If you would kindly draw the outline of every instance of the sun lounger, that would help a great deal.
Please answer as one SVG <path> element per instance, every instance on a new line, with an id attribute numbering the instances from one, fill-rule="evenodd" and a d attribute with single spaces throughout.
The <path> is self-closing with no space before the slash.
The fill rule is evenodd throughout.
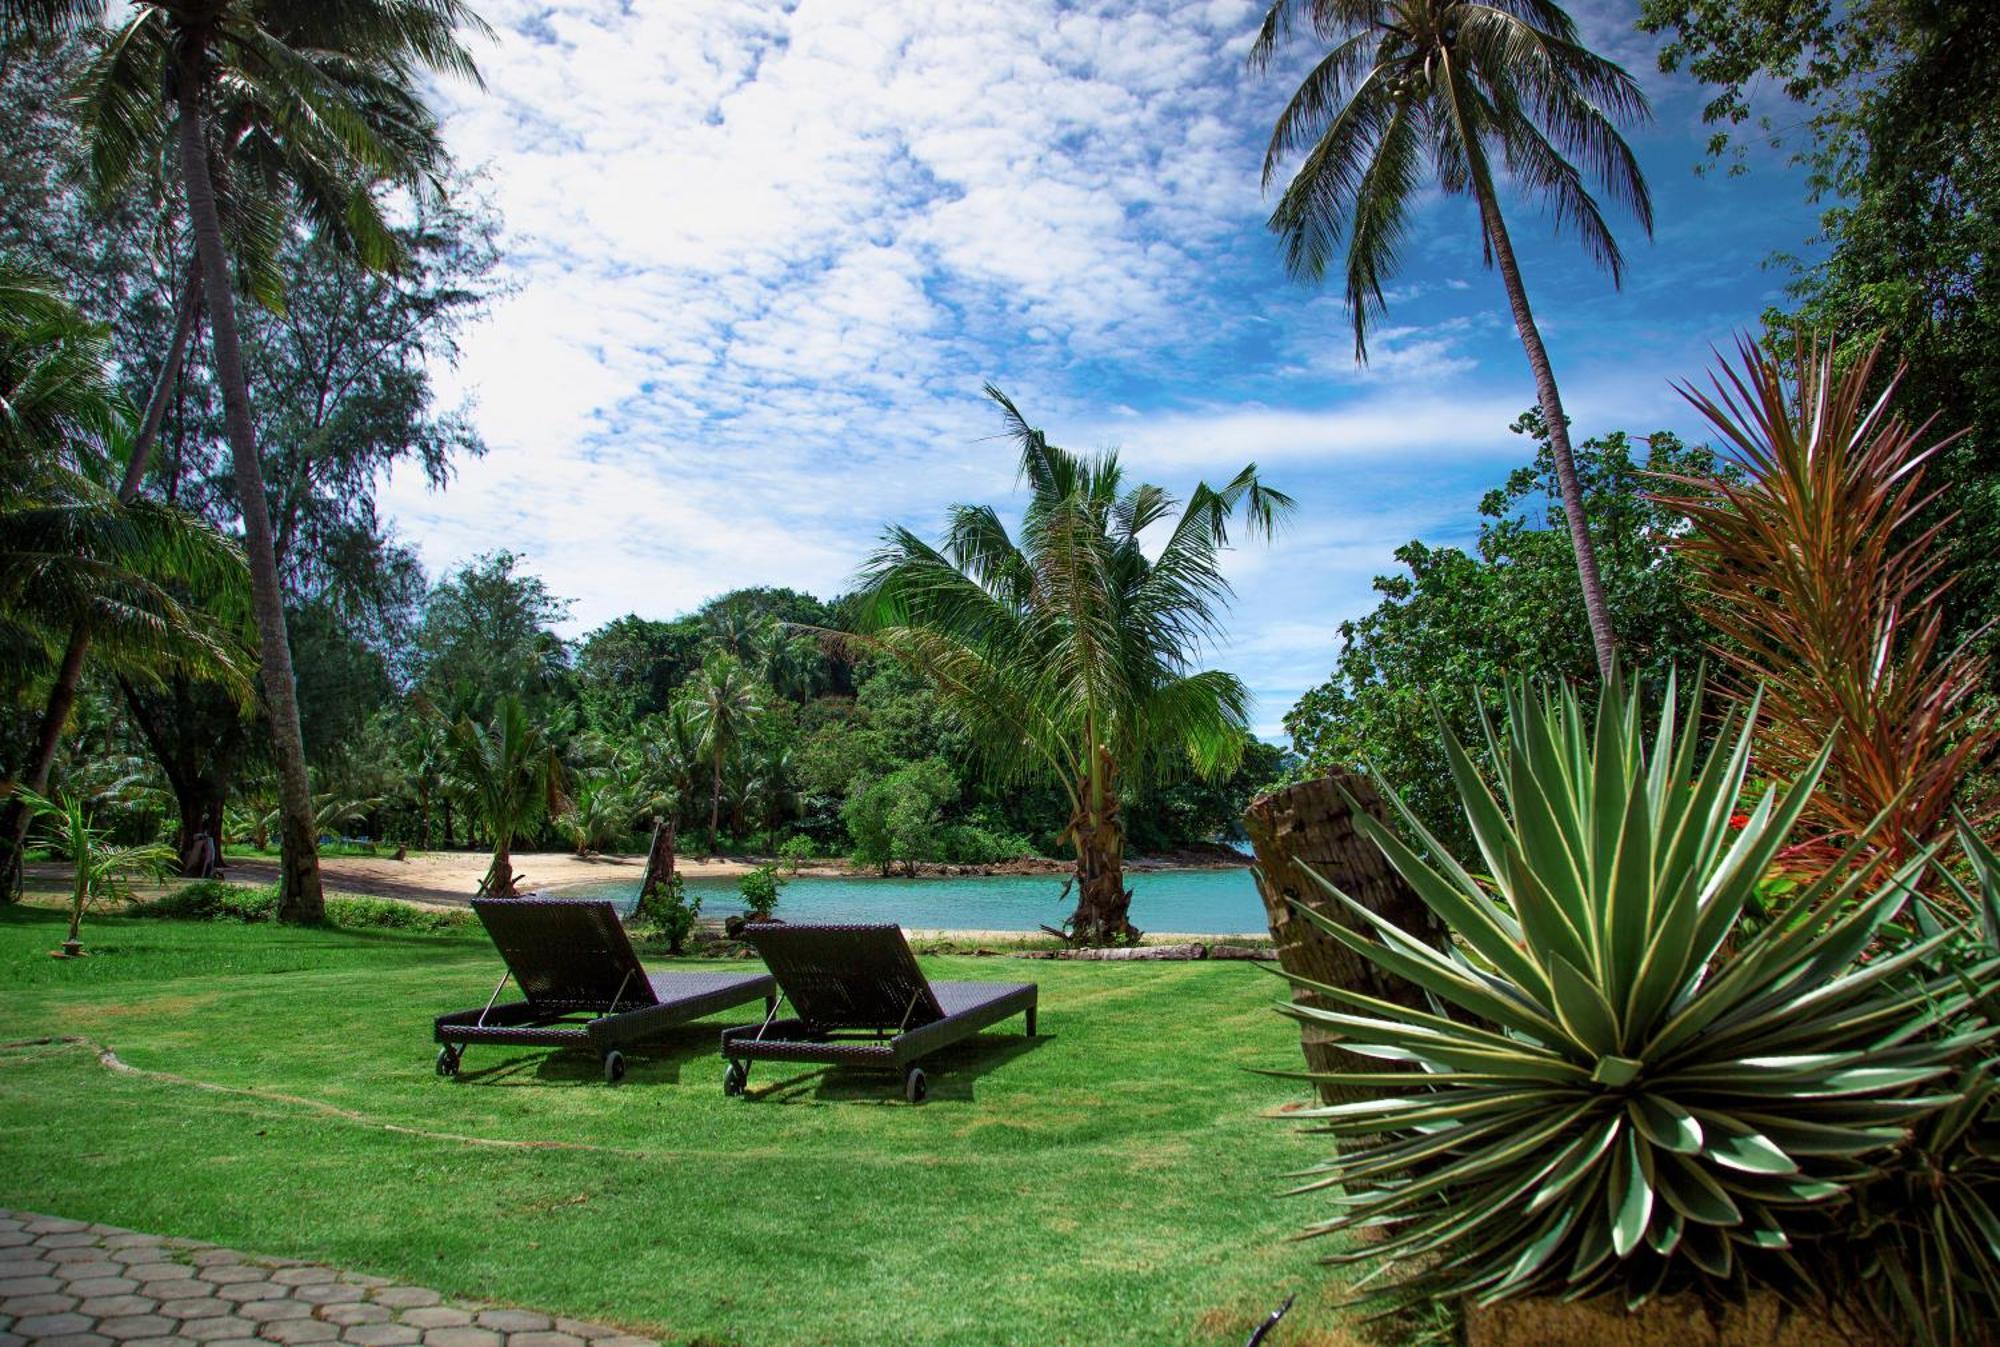
<path id="1" fill-rule="evenodd" d="M 741 934 L 765 960 L 795 1017 L 779 1020 L 774 1009 L 763 1023 L 724 1030 L 721 1051 L 729 1063 L 725 1076 L 725 1094 L 742 1095 L 752 1061 L 773 1060 L 859 1065 L 903 1072 L 906 1098 L 914 1105 L 926 1097 L 928 1085 L 917 1060 L 1016 1014 L 1025 1013 L 1027 1036 L 1035 1036 L 1038 990 L 1035 984 L 928 981 L 918 966 L 898 925 L 821 925 L 772 923 L 746 925 Z"/>
<path id="2" fill-rule="evenodd" d="M 439 1075 L 456 1076 L 465 1047 L 475 1043 L 590 1048 L 600 1054 L 607 1083 L 615 1083 L 624 1075 L 623 1049 L 657 1040 L 663 1029 L 761 999 L 774 1011 L 776 986 L 769 973 L 703 972 L 648 974 L 637 958 L 616 909 L 606 900 L 482 899 L 472 904 L 508 967 L 485 1007 L 438 1016 L 434 1027 Z M 517 983 L 525 999 L 500 1003 L 498 997 L 510 979 Z"/>

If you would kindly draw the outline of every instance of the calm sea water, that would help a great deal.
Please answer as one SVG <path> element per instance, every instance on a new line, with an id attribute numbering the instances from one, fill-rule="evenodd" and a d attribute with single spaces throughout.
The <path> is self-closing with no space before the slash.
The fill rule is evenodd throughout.
<path id="1" fill-rule="evenodd" d="M 1038 875 L 899 879 L 797 876 L 786 880 L 776 914 L 795 921 L 893 922 L 912 929 L 1033 931 L 1041 924 L 1058 925 L 1074 904 L 1063 896 L 1063 876 Z M 1266 929 L 1263 910 L 1248 869 L 1129 872 L 1126 879 L 1135 896 L 1130 917 L 1141 930 L 1198 934 L 1260 933 Z M 701 895 L 703 916 L 721 918 L 744 910 L 733 878 L 690 878 L 688 889 Z M 627 910 L 636 901 L 637 880 L 566 886 L 550 895 L 610 898 Z"/>

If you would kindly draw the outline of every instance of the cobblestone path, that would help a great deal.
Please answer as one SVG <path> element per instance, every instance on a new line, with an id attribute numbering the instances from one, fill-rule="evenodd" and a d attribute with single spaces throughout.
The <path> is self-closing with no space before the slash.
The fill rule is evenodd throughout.
<path id="1" fill-rule="evenodd" d="M 190 1240 L 158 1237 L 107 1226 L 0 1209 L 0 1347 L 307 1347 L 657 1347 L 656 1343 L 603 1326 L 521 1310 L 447 1301 L 433 1290 L 292 1260 L 262 1258 Z"/>

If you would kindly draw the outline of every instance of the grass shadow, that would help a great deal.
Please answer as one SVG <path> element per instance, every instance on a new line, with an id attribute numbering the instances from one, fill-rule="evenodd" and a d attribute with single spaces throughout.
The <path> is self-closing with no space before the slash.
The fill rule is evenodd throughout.
<path id="1" fill-rule="evenodd" d="M 788 1063 L 755 1062 L 745 1099 L 752 1103 L 778 1103 L 801 1098 L 827 1102 L 903 1103 L 901 1072 L 844 1065 L 811 1066 L 790 1076 L 759 1084 L 758 1072 L 785 1071 Z M 1045 1032 L 1031 1038 L 1021 1035 L 982 1035 L 931 1054 L 919 1062 L 928 1080 L 928 1101 L 974 1102 L 977 1082 L 991 1072 L 1052 1042 L 1058 1035 Z"/>
<path id="2" fill-rule="evenodd" d="M 602 1060 L 594 1049 L 497 1044 L 470 1044 L 456 1080 L 461 1084 L 515 1084 L 530 1078 L 535 1084 L 559 1087 L 605 1084 Z M 720 1022 L 671 1027 L 655 1042 L 620 1049 L 627 1069 L 619 1089 L 702 1083 L 698 1063 L 714 1063 L 713 1084 L 720 1092 L 723 1064 L 719 1052 Z M 499 1060 L 490 1060 L 492 1054 L 513 1054 Z"/>

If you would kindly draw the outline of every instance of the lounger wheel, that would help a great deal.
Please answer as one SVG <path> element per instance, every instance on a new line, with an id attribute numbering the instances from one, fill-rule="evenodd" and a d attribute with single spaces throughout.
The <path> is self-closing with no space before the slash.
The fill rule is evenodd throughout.
<path id="1" fill-rule="evenodd" d="M 603 1072 L 607 1085 L 615 1085 L 624 1078 L 626 1071 L 625 1062 L 621 1052 L 614 1049 L 606 1052 L 603 1058 Z"/>
<path id="2" fill-rule="evenodd" d="M 435 1070 L 440 1077 L 455 1077 L 459 1072 L 462 1048 L 447 1044 L 439 1049 L 436 1059 Z"/>
<path id="3" fill-rule="evenodd" d="M 912 1066 L 905 1075 L 904 1090 L 906 1100 L 913 1105 L 923 1102 L 928 1097 L 928 1084 L 926 1075 L 921 1068 Z"/>
<path id="4" fill-rule="evenodd" d="M 733 1061 L 726 1068 L 723 1085 L 725 1097 L 739 1097 L 744 1094 L 747 1086 L 748 1067 L 745 1063 Z"/>

